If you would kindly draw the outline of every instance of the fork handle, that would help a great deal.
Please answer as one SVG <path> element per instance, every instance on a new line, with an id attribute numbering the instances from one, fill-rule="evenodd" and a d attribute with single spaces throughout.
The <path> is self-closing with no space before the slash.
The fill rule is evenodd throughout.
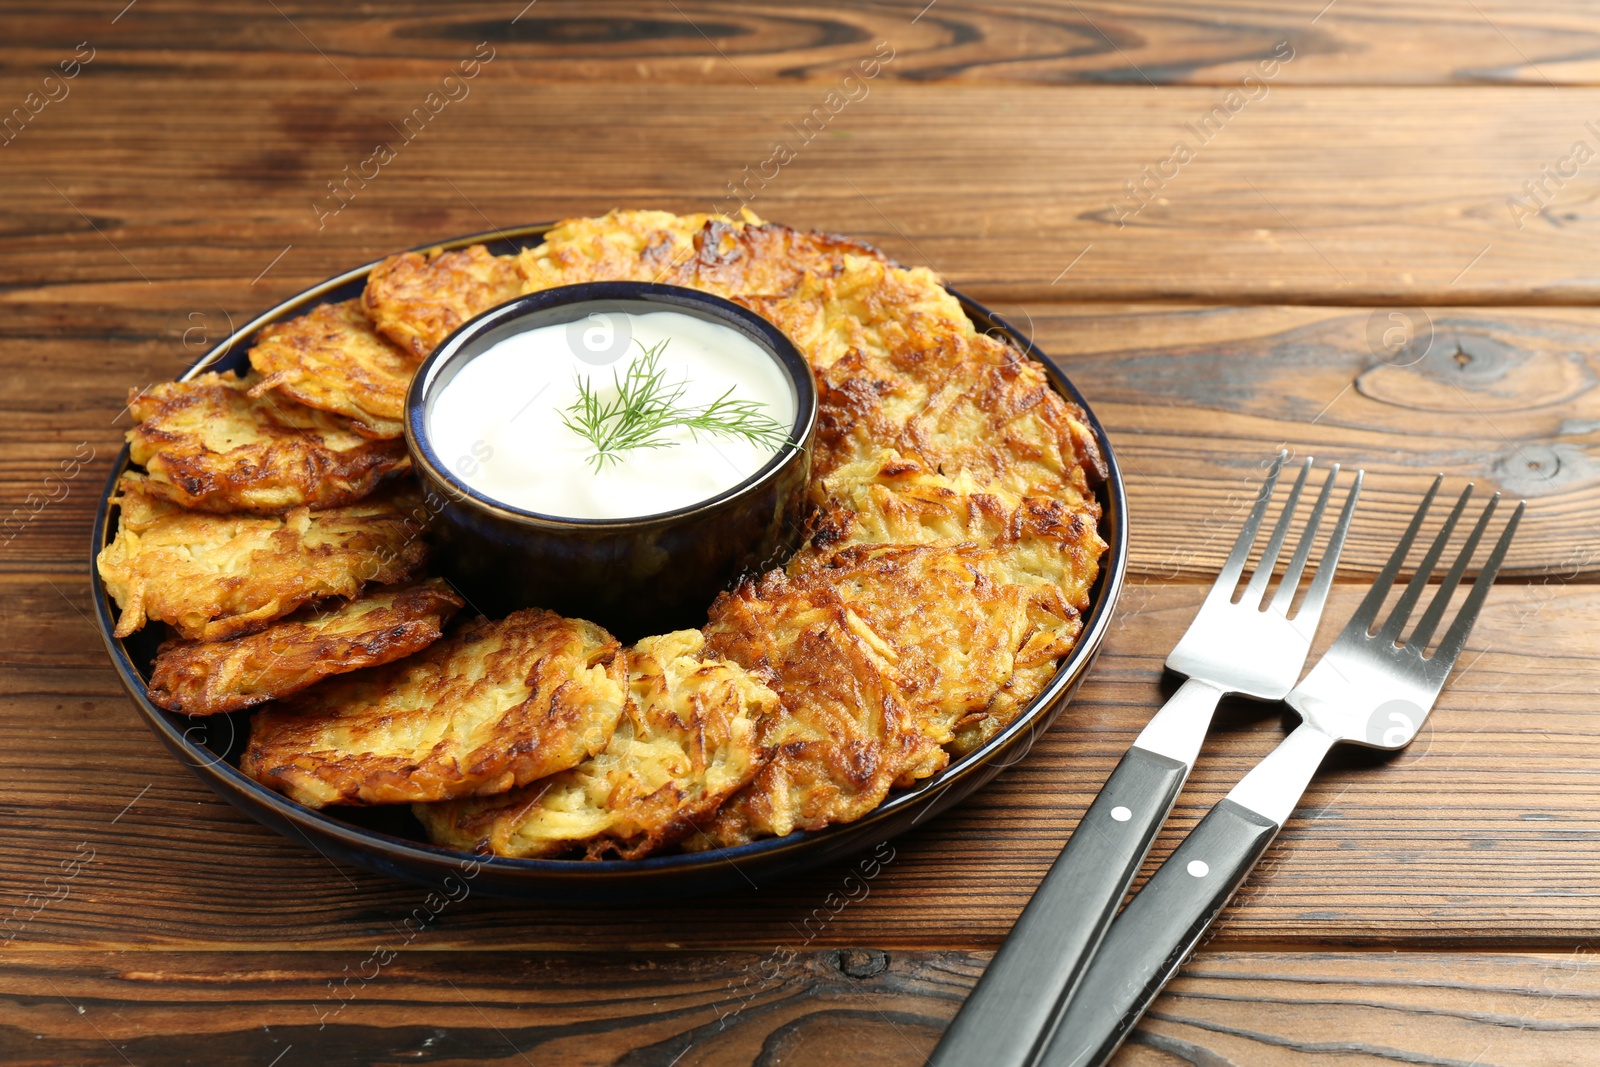
<path id="1" fill-rule="evenodd" d="M 1226 798 L 1213 808 L 1156 872 L 1112 924 L 1036 1067 L 1098 1067 L 1105 1064 L 1198 942 L 1260 858 L 1281 827 L 1275 821 Z"/>
<path id="2" fill-rule="evenodd" d="M 1048 1028 L 1061 1000 L 1071 992 L 1104 935 L 1186 779 L 1190 764 L 1134 746 L 1127 751 L 1090 807 L 927 1063 L 931 1067 L 970 1067 L 973 1063 L 999 1067 L 1026 1067 L 1049 1036 Z"/>
<path id="3" fill-rule="evenodd" d="M 1110 927 L 1075 996 L 1066 1005 L 1037 1067 L 1098 1067 L 1107 1062 L 1248 875 L 1294 809 L 1335 739 L 1303 721 L 1213 808 L 1142 888 Z"/>

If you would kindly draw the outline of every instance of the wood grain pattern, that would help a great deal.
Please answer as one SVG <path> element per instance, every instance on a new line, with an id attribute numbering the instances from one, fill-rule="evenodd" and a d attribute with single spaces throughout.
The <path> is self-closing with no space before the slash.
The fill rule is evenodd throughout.
<path id="1" fill-rule="evenodd" d="M 1084 392 L 1114 438 L 1129 488 L 1134 567 L 1143 576 L 1207 580 L 1218 571 L 1261 476 L 1259 461 L 1278 448 L 1367 471 L 1362 503 L 1342 560 L 1343 579 L 1364 580 L 1385 562 L 1435 472 L 1446 473 L 1450 493 L 1469 480 L 1481 491 L 1529 500 L 1528 525 L 1513 549 L 1512 571 L 1535 583 L 1591 579 L 1600 563 L 1600 395 L 1592 340 L 1600 323 L 1589 309 L 1196 308 L 1141 305 L 1122 308 L 1001 304 L 996 306 L 1056 359 Z M 1382 347 L 1385 333 L 1412 339 L 1395 352 Z"/>
<path id="2" fill-rule="evenodd" d="M 1596 670 L 1600 667 L 1599 505 L 1594 174 L 1574 145 L 1599 151 L 1600 14 L 1578 1 L 1150 0 L 744 4 L 726 0 L 312 4 L 299 0 L 0 3 L 0 360 L 7 386 L 0 425 L 0 1041 L 0 1062 L 33 1065 L 627 1064 L 920 1064 L 1111 766 L 1170 685 L 1159 668 L 1223 554 L 1261 457 L 1279 446 L 1368 469 L 1368 489 L 1328 618 L 1346 615 L 1431 471 L 1530 499 L 1529 521 L 1456 675 L 1413 749 L 1397 757 L 1338 754 L 1244 892 L 1117 1059 L 1117 1067 L 1588 1066 L 1600 1056 Z M 126 388 L 172 377 L 234 324 L 312 282 L 420 240 L 624 206 L 733 208 L 742 198 L 771 219 L 857 234 L 989 301 L 1059 358 L 1107 422 L 1127 471 L 1134 512 L 1132 573 L 1115 630 L 1076 703 L 1030 754 L 967 804 L 902 838 L 864 897 L 836 905 L 848 864 L 740 895 L 632 908 L 543 908 L 469 897 L 413 934 L 419 890 L 338 865 L 249 821 L 206 792 L 142 727 L 108 667 L 88 613 L 87 527 L 120 435 Z M 1272 709 L 1230 702 L 1152 862 L 1156 862 L 1282 731 Z M 60 99 L 28 102 L 81 42 L 94 56 Z M 1232 93 L 1285 40 L 1295 53 L 1245 99 Z M 464 94 L 432 109 L 465 59 L 492 53 Z M 883 41 L 894 55 L 868 82 L 844 81 Z M 1434 345 L 1386 352 L 1384 331 L 1420 332 Z M 374 177 L 350 180 L 381 142 L 396 154 Z M 798 151 L 772 176 L 776 141 Z"/>
<path id="3" fill-rule="evenodd" d="M 663 954 L 650 958 L 509 952 L 400 950 L 382 966 L 363 948 L 347 952 L 209 953 L 86 951 L 17 954 L 0 963 L 0 1054 L 14 1067 L 206 1064 L 210 1067 L 389 1065 L 422 1062 L 447 1067 L 492 1063 L 720 1067 L 739 1064 L 919 1065 L 987 961 L 987 953 L 886 951 L 870 948 L 785 953 Z M 1308 1067 L 1329 1063 L 1588 1067 L 1600 1036 L 1600 969 L 1589 954 L 1249 953 L 1204 951 L 1188 964 L 1114 1061 L 1114 1067 Z"/>
<path id="4" fill-rule="evenodd" d="M 749 206 L 772 219 L 863 236 L 908 263 L 932 265 L 981 298 L 1343 304 L 1590 304 L 1600 295 L 1590 253 L 1600 232 L 1586 171 L 1532 200 L 1523 187 L 1566 159 L 1578 139 L 1600 146 L 1584 123 L 1600 115 L 1600 89 L 1279 87 L 1230 117 L 1206 143 L 1185 128 L 1230 99 L 1221 88 L 878 86 L 857 102 L 803 126 L 828 97 L 819 86 L 592 85 L 578 94 L 520 80 L 515 63 L 496 60 L 408 141 L 402 124 L 444 77 L 375 80 L 359 93 L 311 80 L 278 80 L 266 95 L 251 82 L 210 81 L 202 95 L 186 75 L 85 71 L 72 94 L 5 147 L 7 200 L 0 204 L 0 306 L 51 308 L 55 329 L 113 335 L 120 308 L 151 306 L 165 323 L 214 300 L 206 292 L 224 278 L 243 299 L 226 307 L 243 315 L 325 277 L 422 240 L 629 205 L 697 211 Z M 1164 165 L 1181 139 L 1195 153 L 1188 165 Z M 387 166 L 362 168 L 382 142 L 395 154 Z M 795 154 L 787 165 L 766 164 L 779 141 Z M 462 165 L 489 154 L 493 168 Z"/>
<path id="5" fill-rule="evenodd" d="M 1412 749 L 1393 759 L 1356 751 L 1337 753 L 1218 930 L 1219 945 L 1346 944 L 1555 947 L 1600 938 L 1594 886 L 1600 883 L 1600 817 L 1591 800 L 1600 783 L 1600 712 L 1592 699 L 1600 655 L 1591 636 L 1600 622 L 1600 587 L 1585 585 L 1506 586 L 1491 597 L 1459 669 Z M 58 592 L 34 578 L 0 577 L 9 612 L 0 625 L 6 669 L 0 676 L 0 812 L 7 813 L 8 848 L 0 858 L 0 919 L 12 915 L 17 945 L 358 946 L 409 915 L 423 891 L 351 870 L 258 826 L 213 797 L 159 747 L 121 693 L 86 618 L 84 585 Z M 550 908 L 472 898 L 449 910 L 428 937 L 429 948 L 473 948 L 490 936 L 498 946 L 536 952 L 566 946 L 625 951 L 768 946 L 803 941 L 811 947 L 991 948 L 1000 941 L 1116 760 L 1169 688 L 1160 661 L 1191 619 L 1205 590 L 1200 586 L 1149 580 L 1131 586 L 1106 647 L 1077 700 L 1025 758 L 967 803 L 894 842 L 895 854 L 861 898 L 841 907 L 833 895 L 853 868 L 847 863 L 750 892 L 637 908 Z M 1276 709 L 1230 702 L 1152 856 L 1157 862 L 1283 733 Z M 1352 611 L 1360 590 L 1342 586 L 1327 609 L 1334 620 Z M 94 857 L 65 884 L 60 873 L 87 849 Z"/>
<path id="6" fill-rule="evenodd" d="M 1235 84 L 1283 39 L 1303 37 L 1308 57 L 1283 76 L 1287 84 L 1581 85 L 1600 81 L 1600 22 L 1591 6 L 1572 1 L 1530 6 L 1506 0 L 1461 4 L 1438 0 L 1345 0 L 1265 4 L 1235 1 L 1109 0 L 1077 5 L 1033 0 L 1001 6 L 966 0 L 893 0 L 868 6 L 836 2 L 796 5 L 689 0 L 669 6 L 633 0 L 541 0 L 537 3 L 387 3 L 378 11 L 286 1 L 273 8 L 241 1 L 141 0 L 138 11 L 112 25 L 103 4 L 0 5 L 19 40 L 13 52 L 47 67 L 90 30 L 114 45 L 120 66 L 272 78 L 284 72 L 339 81 L 341 71 L 357 84 L 399 74 L 427 74 L 440 62 L 452 62 L 454 47 L 486 40 L 527 67 L 522 78 L 553 83 L 631 82 L 747 85 L 837 81 L 854 68 L 861 45 L 890 39 L 907 58 L 887 76 L 922 84 L 941 81 L 1056 84 Z"/>

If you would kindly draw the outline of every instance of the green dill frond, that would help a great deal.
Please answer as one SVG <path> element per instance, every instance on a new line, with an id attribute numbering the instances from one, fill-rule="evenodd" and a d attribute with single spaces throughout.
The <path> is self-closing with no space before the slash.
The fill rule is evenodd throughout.
<path id="1" fill-rule="evenodd" d="M 613 371 L 613 399 L 604 402 L 588 377 L 578 377 L 579 398 L 560 414 L 566 427 L 590 442 L 593 450 L 588 459 L 597 472 L 620 460 L 621 454 L 635 449 L 671 447 L 675 442 L 664 435 L 667 430 L 685 427 L 696 440 L 700 434 L 740 439 L 776 450 L 789 443 L 788 428 L 765 413 L 758 402 L 732 399 L 733 388 L 704 408 L 693 408 L 680 403 L 687 382 L 669 384 L 659 360 L 670 339 L 664 339 L 649 349 L 636 340 L 644 354 L 630 365 L 624 375 Z"/>

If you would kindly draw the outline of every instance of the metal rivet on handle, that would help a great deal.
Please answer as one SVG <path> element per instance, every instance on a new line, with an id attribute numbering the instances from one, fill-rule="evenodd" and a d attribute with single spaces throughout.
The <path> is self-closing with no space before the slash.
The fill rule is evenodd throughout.
<path id="1" fill-rule="evenodd" d="M 1126 822 L 1131 819 L 1132 813 L 1128 807 L 1124 806 L 1117 806 L 1112 809 L 1110 814 L 1115 821 L 1122 822 Z"/>
<path id="2" fill-rule="evenodd" d="M 1192 860 L 1187 865 L 1187 872 L 1192 876 L 1198 878 L 1202 878 L 1209 874 L 1209 866 L 1206 862 L 1199 860 Z"/>

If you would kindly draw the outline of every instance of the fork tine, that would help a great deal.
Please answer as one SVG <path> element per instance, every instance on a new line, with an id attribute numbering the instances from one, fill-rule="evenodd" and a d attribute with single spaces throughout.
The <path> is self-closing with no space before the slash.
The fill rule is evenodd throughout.
<path id="1" fill-rule="evenodd" d="M 1364 471 L 1358 469 L 1338 522 L 1330 538 L 1313 582 L 1294 619 L 1297 626 L 1303 627 L 1308 625 L 1314 629 L 1319 619 L 1335 574 L 1342 549 L 1360 493 L 1364 478 Z"/>
<path id="2" fill-rule="evenodd" d="M 1466 600 L 1456 618 L 1445 635 L 1430 662 L 1437 668 L 1449 669 L 1462 650 L 1484 600 L 1507 553 L 1509 545 L 1525 509 L 1525 501 L 1519 501 L 1492 553 L 1480 571 Z"/>
<path id="3" fill-rule="evenodd" d="M 1312 457 L 1307 457 L 1301 466 L 1300 471 L 1287 499 L 1281 510 L 1267 544 L 1240 601 L 1241 606 L 1256 607 L 1264 594 L 1265 588 L 1271 579 L 1275 565 L 1295 513 L 1303 489 L 1313 462 Z"/>
<path id="4" fill-rule="evenodd" d="M 1340 468 L 1339 464 L 1333 464 L 1315 504 L 1306 526 L 1302 532 L 1294 554 L 1270 605 L 1272 609 L 1286 614 L 1296 592 L 1319 526 Z"/>
<path id="5" fill-rule="evenodd" d="M 1443 480 L 1441 473 L 1428 491 L 1394 552 L 1352 617 L 1341 635 L 1365 638 L 1378 611 L 1391 588 L 1404 562 Z"/>
<path id="6" fill-rule="evenodd" d="M 1500 494 L 1496 493 L 1490 499 L 1452 567 L 1441 584 L 1422 619 L 1407 642 L 1407 647 L 1419 652 L 1425 651 L 1428 643 L 1437 627 L 1461 578 L 1474 555 L 1500 499 Z"/>
<path id="7" fill-rule="evenodd" d="M 1281 467 L 1288 455 L 1287 449 L 1282 449 L 1276 456 L 1260 488 L 1257 499 L 1242 528 L 1228 559 L 1213 586 L 1213 593 L 1224 593 L 1230 597 L 1239 579 L 1276 484 Z"/>
<path id="8" fill-rule="evenodd" d="M 1469 483 L 1440 529 L 1424 557 L 1418 565 L 1410 581 L 1377 636 L 1398 643 L 1399 635 L 1427 584 L 1432 572 L 1472 494 L 1473 485 Z"/>

